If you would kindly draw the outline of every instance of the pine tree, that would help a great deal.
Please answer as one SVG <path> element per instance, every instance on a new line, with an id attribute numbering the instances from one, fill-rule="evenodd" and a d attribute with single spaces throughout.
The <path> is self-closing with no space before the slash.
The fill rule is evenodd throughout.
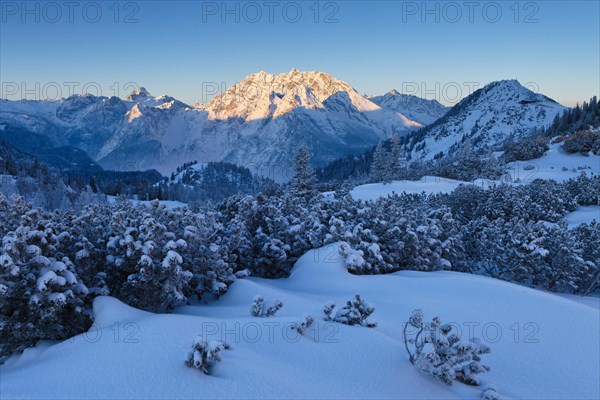
<path id="1" fill-rule="evenodd" d="M 388 168 L 390 180 L 395 179 L 400 179 L 403 173 L 404 161 L 404 152 L 398 135 L 393 135 L 390 141 L 390 163 Z"/>
<path id="2" fill-rule="evenodd" d="M 308 200 L 315 198 L 317 194 L 316 185 L 316 174 L 310 163 L 310 153 L 307 146 L 304 145 L 298 148 L 298 149 L 293 162 L 294 175 L 291 182 L 292 192 L 296 197 Z"/>
<path id="3" fill-rule="evenodd" d="M 387 151 L 382 143 L 379 143 L 375 149 L 373 156 L 373 160 L 371 165 L 370 174 L 371 179 L 375 182 L 379 182 L 388 183 L 390 174 L 389 173 L 389 155 Z"/>

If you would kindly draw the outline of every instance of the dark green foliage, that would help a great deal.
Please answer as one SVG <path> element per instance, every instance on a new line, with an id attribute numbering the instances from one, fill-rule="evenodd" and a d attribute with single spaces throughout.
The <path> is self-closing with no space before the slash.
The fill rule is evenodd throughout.
<path id="1" fill-rule="evenodd" d="M 564 150 L 570 153 L 580 153 L 587 155 L 590 153 L 600 155 L 600 130 L 583 130 L 574 133 L 566 138 L 565 138 L 562 146 Z"/>
<path id="2" fill-rule="evenodd" d="M 583 130 L 587 130 L 591 127 L 596 127 L 600 126 L 600 106 L 597 97 L 593 96 L 589 101 L 575 107 L 567 110 L 560 116 L 557 115 L 550 126 L 544 131 L 543 135 L 547 137 L 551 137 L 567 135 Z"/>
<path id="3" fill-rule="evenodd" d="M 249 169 L 224 162 L 213 162 L 201 165 L 196 162 L 190 162 L 182 165 L 168 178 L 164 179 L 150 191 L 150 198 L 162 200 L 176 200 L 193 204 L 212 202 L 218 202 L 235 195 L 253 195 L 263 190 L 275 190 L 272 186 L 276 185 L 272 180 L 254 175 Z"/>
<path id="4" fill-rule="evenodd" d="M 290 183 L 292 192 L 294 196 L 308 201 L 315 198 L 318 193 L 316 190 L 316 174 L 310 163 L 310 154 L 308 149 L 305 145 L 298 149 L 293 162 L 294 175 Z"/>
<path id="5" fill-rule="evenodd" d="M 538 158 L 544 155 L 544 154 L 549 148 L 548 144 L 549 140 L 546 138 L 539 137 L 537 138 L 527 138 L 514 141 L 508 141 L 503 148 L 504 152 L 502 156 L 503 161 L 507 162 L 520 161 L 526 161 Z"/>

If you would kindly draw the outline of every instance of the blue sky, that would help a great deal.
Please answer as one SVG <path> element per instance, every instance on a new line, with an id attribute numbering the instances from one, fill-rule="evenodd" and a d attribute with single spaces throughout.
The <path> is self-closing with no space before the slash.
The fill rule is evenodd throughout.
<path id="1" fill-rule="evenodd" d="M 1 1 L 0 68 L 3 97 L 20 98 L 54 97 L 57 92 L 67 96 L 74 81 L 79 93 L 85 85 L 91 93 L 101 89 L 104 95 L 118 94 L 123 98 L 130 90 L 130 82 L 144 86 L 154 95 L 168 94 L 190 103 L 209 99 L 211 82 L 227 86 L 260 69 L 279 74 L 293 69 L 325 71 L 351 84 L 361 93 L 381 94 L 393 88 L 451 104 L 477 87 L 498 79 L 516 79 L 566 105 L 571 105 L 600 93 L 600 10 L 598 1 L 548 1 L 530 2 L 499 1 L 449 2 L 395 1 L 367 2 L 357 1 L 279 1 L 233 2 L 169 1 L 78 2 L 78 7 L 62 1 L 42 2 Z"/>

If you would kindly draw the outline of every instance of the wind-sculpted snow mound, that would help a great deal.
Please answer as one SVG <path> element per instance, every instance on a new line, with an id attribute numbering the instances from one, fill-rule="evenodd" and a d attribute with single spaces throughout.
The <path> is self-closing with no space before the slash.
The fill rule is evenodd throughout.
<path id="1" fill-rule="evenodd" d="M 598 309 L 551 294 L 480 276 L 449 272 L 422 272 L 404 271 L 386 275 L 355 276 L 347 272 L 337 243 L 307 253 L 298 260 L 289 278 L 274 280 L 254 278 L 238 280 L 220 300 L 208 304 L 181 307 L 172 314 L 153 314 L 136 311 L 114 299 L 103 297 L 96 300 L 97 327 L 72 339 L 12 359 L 0 369 L 2 375 L 1 398 L 95 398 L 163 399 L 168 398 L 309 398 L 480 399 L 482 387 L 470 387 L 457 383 L 448 388 L 416 370 L 408 361 L 402 341 L 402 325 L 416 307 L 431 315 L 440 315 L 465 337 L 477 336 L 493 350 L 486 360 L 492 371 L 482 376 L 483 384 L 493 383 L 505 398 L 595 399 L 600 396 L 598 385 L 600 344 Z M 331 300 L 341 306 L 357 293 L 375 307 L 376 328 L 348 326 L 322 320 L 322 306 Z M 226 340 L 231 346 L 207 376 L 183 363 L 195 337 L 200 334 L 208 340 Z M 284 306 L 273 318 L 258 318 L 250 316 L 250 306 L 255 294 L 283 301 Z M 315 317 L 315 325 L 301 336 L 290 328 L 308 313 Z"/>

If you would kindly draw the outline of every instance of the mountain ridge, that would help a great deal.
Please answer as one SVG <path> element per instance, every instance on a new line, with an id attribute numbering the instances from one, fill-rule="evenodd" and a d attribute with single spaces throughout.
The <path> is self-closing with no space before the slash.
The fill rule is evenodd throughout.
<path id="1" fill-rule="evenodd" d="M 314 155 L 314 166 L 323 166 L 338 158 L 361 153 L 393 135 L 407 136 L 414 143 L 422 135 L 459 113 L 455 108 L 449 110 L 436 101 L 398 93 L 395 89 L 382 96 L 363 96 L 347 83 L 323 72 L 293 70 L 277 75 L 262 71 L 247 76 L 214 98 L 207 104 L 190 106 L 168 95 L 153 97 L 147 89 L 140 87 L 125 98 L 84 95 L 74 95 L 62 100 L 44 101 L 0 101 L 0 126 L 9 125 L 49 137 L 56 146 L 74 146 L 86 152 L 105 169 L 126 170 L 141 170 L 154 168 L 166 174 L 185 162 L 196 160 L 203 162 L 225 161 L 248 167 L 254 172 L 279 180 L 287 180 L 295 148 L 306 144 Z M 545 107 L 553 101 L 542 95 L 524 93 L 520 86 L 503 84 L 523 103 L 511 102 L 511 115 L 522 109 Z M 520 120 L 515 125 L 524 124 L 527 129 L 547 122 L 544 118 L 535 118 L 528 122 Z M 435 155 L 416 149 L 416 143 L 411 149 L 413 157 L 431 158 Z M 548 114 L 565 108 L 554 102 L 555 106 L 548 109 Z M 512 93 L 488 101 L 499 103 Z M 433 135 L 432 139 L 448 137 L 444 132 Z M 464 106 L 474 99 L 465 98 L 458 105 Z M 496 104 L 489 109 L 502 112 L 503 108 Z M 433 148 L 437 145 L 436 140 L 431 140 Z"/>
<path id="2" fill-rule="evenodd" d="M 545 95 L 536 93 L 524 87 L 516 79 L 510 79 L 492 82 L 463 99 L 453 107 L 443 116 L 422 130 L 409 135 L 408 142 L 409 158 L 427 161 L 456 150 L 467 139 L 474 150 L 484 150 L 501 143 L 510 137 L 517 138 L 525 136 L 535 128 L 546 128 L 555 117 L 568 109 Z"/>

